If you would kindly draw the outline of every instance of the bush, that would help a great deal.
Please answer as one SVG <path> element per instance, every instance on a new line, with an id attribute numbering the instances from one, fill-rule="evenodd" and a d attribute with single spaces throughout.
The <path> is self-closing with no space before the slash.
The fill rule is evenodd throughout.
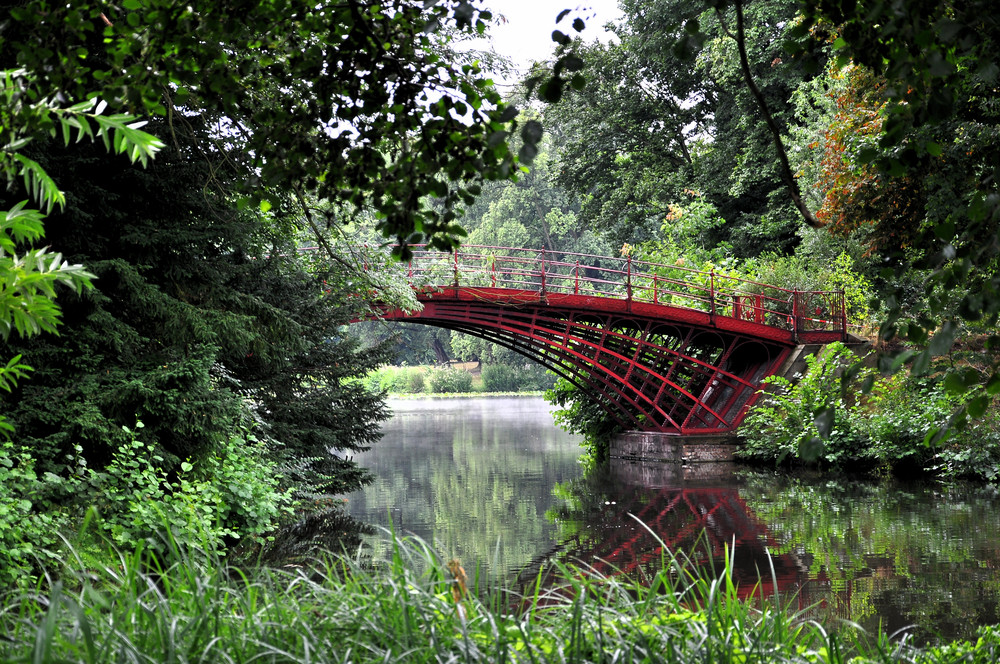
<path id="1" fill-rule="evenodd" d="M 237 539 L 244 535 L 262 535 L 274 529 L 281 514 L 291 510 L 290 492 L 281 492 L 278 487 L 278 473 L 265 459 L 262 446 L 246 432 L 238 432 L 220 443 L 216 449 L 197 460 L 189 459 L 169 474 L 154 444 L 140 441 L 132 430 L 123 428 L 130 442 L 116 451 L 107 467 L 100 472 L 91 470 L 88 474 L 90 499 L 103 519 L 103 525 L 116 544 L 132 546 L 139 542 L 162 552 L 165 542 L 159 535 L 167 527 L 176 542 L 185 547 L 200 547 L 213 552 L 222 552 L 225 539 Z M 140 421 L 135 428 L 143 428 Z"/>
<path id="2" fill-rule="evenodd" d="M 441 369 L 434 369 L 429 373 L 430 391 L 436 393 L 465 393 L 472 392 L 472 376 L 468 372 L 451 368 L 452 367 L 446 367 Z"/>
<path id="3" fill-rule="evenodd" d="M 407 377 L 407 390 L 411 393 L 420 393 L 425 391 L 426 387 L 426 383 L 424 375 L 421 371 L 411 370 Z"/>
<path id="4" fill-rule="evenodd" d="M 745 442 L 739 456 L 758 460 L 783 459 L 789 456 L 811 462 L 821 461 L 834 465 L 863 456 L 864 440 L 852 427 L 848 405 L 844 400 L 838 375 L 855 357 L 847 347 L 838 342 L 826 346 L 820 354 L 807 357 L 807 371 L 796 384 L 784 377 L 772 376 L 765 380 L 771 391 L 763 394 L 738 431 Z"/>
<path id="5" fill-rule="evenodd" d="M 424 369 L 417 367 L 384 366 L 369 374 L 364 380 L 365 387 L 372 391 L 398 394 L 403 393 L 422 393 L 426 388 Z"/>
<path id="6" fill-rule="evenodd" d="M 512 366 L 504 364 L 485 366 L 482 371 L 482 379 L 484 392 L 516 392 L 522 389 L 522 381 L 518 369 Z"/>
<path id="7" fill-rule="evenodd" d="M 54 488 L 61 487 L 63 479 L 50 475 L 43 480 L 36 475 L 34 458 L 28 449 L 19 447 L 8 440 L 0 443 L 0 587 L 9 587 L 29 583 L 37 565 L 55 554 L 50 553 L 58 543 L 58 531 L 66 525 L 65 515 L 52 509 L 48 496 Z"/>
<path id="8" fill-rule="evenodd" d="M 771 377 L 767 381 L 774 391 L 764 395 L 751 411 L 740 430 L 744 445 L 737 453 L 743 458 L 766 461 L 791 458 L 837 466 L 860 462 L 868 466 L 910 471 L 933 472 L 947 478 L 969 477 L 994 482 L 1000 481 L 1000 416 L 995 408 L 963 428 L 951 426 L 952 415 L 975 393 L 963 395 L 950 394 L 936 377 L 915 377 L 901 373 L 879 378 L 869 371 L 857 376 L 843 389 L 838 373 L 853 358 L 843 344 L 830 344 L 820 357 L 807 357 L 808 370 L 796 385 L 782 377 Z M 930 440 L 932 432 L 947 430 L 947 436 L 936 447 Z M 872 384 L 870 391 L 862 395 L 858 384 L 867 378 Z"/>

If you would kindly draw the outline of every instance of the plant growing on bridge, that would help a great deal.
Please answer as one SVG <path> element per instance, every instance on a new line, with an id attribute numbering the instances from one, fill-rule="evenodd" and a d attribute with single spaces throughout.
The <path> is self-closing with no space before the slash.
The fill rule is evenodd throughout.
<path id="1" fill-rule="evenodd" d="M 799 458 L 808 462 L 822 461 L 831 464 L 845 463 L 862 455 L 862 441 L 853 428 L 848 414 L 850 405 L 845 399 L 839 378 L 845 368 L 855 360 L 853 352 L 841 343 L 837 342 L 829 345 L 820 352 L 806 357 L 807 369 L 796 384 L 782 376 L 771 376 L 765 380 L 767 388 L 738 431 L 745 444 L 738 453 L 745 458 L 775 458 L 780 462 L 788 457 Z"/>

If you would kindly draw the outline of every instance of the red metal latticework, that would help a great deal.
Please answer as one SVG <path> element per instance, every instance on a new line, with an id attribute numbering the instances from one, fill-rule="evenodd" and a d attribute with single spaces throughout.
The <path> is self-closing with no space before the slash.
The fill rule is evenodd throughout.
<path id="1" fill-rule="evenodd" d="M 624 429 L 683 434 L 712 434 L 732 431 L 738 426 L 766 376 L 775 372 L 797 342 L 817 343 L 845 338 L 846 324 L 843 293 L 793 291 L 690 269 L 618 258 L 493 247 L 467 247 L 453 254 L 418 251 L 405 269 L 424 309 L 412 312 L 384 311 L 382 317 L 439 326 L 480 337 L 514 350 L 552 369 L 592 396 Z"/>
<path id="2" fill-rule="evenodd" d="M 733 488 L 663 488 L 635 487 L 634 497 L 624 503 L 603 505 L 599 512 L 583 516 L 579 531 L 527 566 L 518 576 L 517 586 L 535 583 L 540 570 L 545 572 L 545 582 L 551 582 L 552 560 L 576 564 L 583 571 L 608 577 L 623 575 L 645 582 L 654 577 L 673 556 L 678 555 L 689 567 L 702 569 L 708 575 L 720 573 L 730 555 L 732 579 L 739 585 L 738 594 L 743 599 L 755 594 L 761 597 L 771 596 L 776 592 L 799 591 L 809 572 L 792 553 L 777 554 L 782 547 L 770 535 L 766 526 Z"/>

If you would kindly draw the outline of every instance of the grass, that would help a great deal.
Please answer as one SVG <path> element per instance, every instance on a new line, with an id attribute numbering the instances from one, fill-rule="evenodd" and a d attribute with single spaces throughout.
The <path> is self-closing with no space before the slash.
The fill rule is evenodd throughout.
<path id="1" fill-rule="evenodd" d="M 539 579 L 526 589 L 477 589 L 464 593 L 464 572 L 453 562 L 450 567 L 420 539 L 393 539 L 391 561 L 374 565 L 356 556 L 331 556 L 308 567 L 244 570 L 174 545 L 171 564 L 164 565 L 148 552 L 115 553 L 99 566 L 72 556 L 42 579 L 33 592 L 9 592 L 0 601 L 0 661 L 12 663 L 140 663 L 511 662 L 535 664 L 573 662 L 663 662 L 671 663 L 840 662 L 994 662 L 1000 639 L 998 631 L 986 630 L 981 641 L 921 650 L 882 634 L 866 635 L 848 624 L 830 632 L 772 596 L 752 603 L 739 602 L 728 568 L 716 576 L 693 573 L 683 557 L 665 558 L 662 570 L 647 588 L 623 578 L 597 576 L 576 568 L 559 568 L 560 583 L 545 587 Z"/>

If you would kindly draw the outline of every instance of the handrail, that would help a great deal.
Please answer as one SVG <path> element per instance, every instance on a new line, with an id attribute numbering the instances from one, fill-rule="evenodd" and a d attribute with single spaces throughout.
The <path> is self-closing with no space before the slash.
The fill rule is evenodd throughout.
<path id="1" fill-rule="evenodd" d="M 412 257 L 407 266 L 407 274 L 413 288 L 501 288 L 537 292 L 541 298 L 559 294 L 613 298 L 627 301 L 629 309 L 636 302 L 686 308 L 708 313 L 712 321 L 718 316 L 752 322 L 792 331 L 796 340 L 800 331 L 840 331 L 846 336 L 847 316 L 844 291 L 801 291 L 683 266 L 636 260 L 629 256 L 610 257 L 583 253 L 484 245 L 465 245 L 449 253 L 426 249 L 425 245 L 412 245 Z"/>

